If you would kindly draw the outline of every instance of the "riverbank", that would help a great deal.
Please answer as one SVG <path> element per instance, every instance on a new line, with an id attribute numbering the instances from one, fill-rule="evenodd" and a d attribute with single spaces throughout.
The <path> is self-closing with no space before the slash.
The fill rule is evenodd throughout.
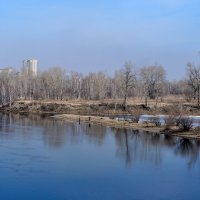
<path id="1" fill-rule="evenodd" d="M 195 115 L 200 116 L 200 111 L 199 107 L 198 107 L 193 104 L 182 103 L 176 102 L 164 102 L 166 103 L 161 102 L 155 105 L 155 102 L 149 102 L 148 106 L 142 104 L 142 101 L 136 100 L 132 100 L 128 101 L 127 106 L 125 111 L 122 104 L 123 100 L 103 100 L 99 101 L 85 100 L 70 100 L 66 101 L 54 100 L 19 100 L 15 102 L 9 107 L 8 105 L 4 106 L 0 106 L 0 112 L 13 113 L 44 113 L 65 114 L 76 114 L 85 115 L 104 116 L 108 116 L 131 115 L 173 115 Z"/>
<path id="2" fill-rule="evenodd" d="M 108 117 L 92 116 L 87 115 L 81 116 L 82 115 L 64 114 L 58 114 L 60 115 L 56 115 L 52 116 L 53 118 L 64 121 L 71 122 L 94 124 L 96 124 L 117 128 L 123 128 L 148 132 L 158 134 L 164 134 L 174 136 L 191 139 L 200 139 L 200 135 L 199 130 L 193 130 L 185 132 L 181 131 L 176 127 L 174 126 L 169 129 L 171 130 L 166 130 L 165 126 L 156 127 L 153 123 L 136 123 L 129 121 L 119 121 L 115 119 L 112 119 Z"/>
<path id="3" fill-rule="evenodd" d="M 143 123 L 136 123 L 132 121 L 120 121 L 115 119 L 116 117 L 123 116 L 133 116 L 138 117 L 144 115 L 157 115 L 161 114 L 167 116 L 165 115 L 183 116 L 181 115 L 192 116 L 196 115 L 200 116 L 199 109 L 193 105 L 181 104 L 165 104 L 161 103 L 157 105 L 157 108 L 153 103 L 146 107 L 144 104 L 129 102 L 126 110 L 124 110 L 120 100 L 118 101 L 111 100 L 97 101 L 89 101 L 83 100 L 79 101 L 77 100 L 61 101 L 49 100 L 51 101 L 43 100 L 34 100 L 32 101 L 23 100 L 14 102 L 11 107 L 8 106 L 0 107 L 0 112 L 7 113 L 18 113 L 27 114 L 31 113 L 38 114 L 48 114 L 55 115 L 54 118 L 68 121 L 77 122 L 80 115 L 80 121 L 83 122 L 89 123 L 89 115 L 90 117 L 90 123 L 119 128 L 126 128 L 134 130 L 140 130 L 154 133 L 165 134 L 169 134 L 175 136 L 179 136 L 185 138 L 200 138 L 200 129 L 192 129 L 191 131 L 185 132 L 181 131 L 177 126 L 171 126 L 169 130 L 164 126 L 157 127 L 154 123 L 147 122 Z"/>

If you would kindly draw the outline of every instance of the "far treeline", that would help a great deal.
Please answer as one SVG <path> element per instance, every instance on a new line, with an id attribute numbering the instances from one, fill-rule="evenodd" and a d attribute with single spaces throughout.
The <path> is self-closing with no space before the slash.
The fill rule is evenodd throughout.
<path id="1" fill-rule="evenodd" d="M 16 99 L 27 99 L 31 100 L 46 99 L 62 100 L 73 99 L 98 100 L 107 99 L 123 99 L 122 104 L 125 109 L 127 105 L 127 97 L 143 97 L 145 105 L 147 105 L 149 99 L 154 99 L 156 103 L 160 97 L 161 98 L 166 95 L 184 95 L 187 101 L 196 100 L 198 107 L 200 104 L 200 66 L 190 63 L 187 66 L 187 75 L 184 80 L 174 81 L 166 80 L 166 71 L 162 66 L 156 65 L 144 67 L 139 70 L 136 69 L 132 63 L 126 62 L 123 68 L 115 72 L 114 76 L 112 77 L 103 72 L 91 73 L 84 75 L 77 72 L 66 72 L 62 67 L 54 67 L 40 73 L 36 76 L 25 74 L 8 73 L 0 72 L 0 105 L 11 105 Z"/>

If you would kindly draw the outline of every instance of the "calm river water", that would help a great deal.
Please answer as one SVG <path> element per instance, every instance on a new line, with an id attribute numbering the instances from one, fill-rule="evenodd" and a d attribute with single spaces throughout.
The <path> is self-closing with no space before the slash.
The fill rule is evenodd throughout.
<path id="1" fill-rule="evenodd" d="M 142 132 L 136 132 L 93 125 L 81 124 L 61 122 L 50 118 L 42 118 L 38 116 L 0 115 L 0 199 L 41 200 L 74 200 L 78 199 L 83 200 L 119 200 L 145 200 L 149 199 L 156 200 L 200 200 L 200 141 L 192 140 L 185 140 L 168 136 L 151 134 Z"/>

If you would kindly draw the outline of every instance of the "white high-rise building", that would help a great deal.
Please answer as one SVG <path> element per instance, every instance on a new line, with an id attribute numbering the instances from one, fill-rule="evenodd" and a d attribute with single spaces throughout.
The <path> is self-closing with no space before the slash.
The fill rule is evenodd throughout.
<path id="1" fill-rule="evenodd" d="M 28 60 L 24 60 L 23 62 L 23 66 L 22 70 L 24 74 L 30 75 L 33 76 L 37 76 L 37 68 L 38 60 L 34 59 L 30 59 Z"/>
<path id="2" fill-rule="evenodd" d="M 5 67 L 0 69 L 0 75 L 2 73 L 7 74 L 11 74 L 15 71 L 14 70 L 12 67 Z"/>

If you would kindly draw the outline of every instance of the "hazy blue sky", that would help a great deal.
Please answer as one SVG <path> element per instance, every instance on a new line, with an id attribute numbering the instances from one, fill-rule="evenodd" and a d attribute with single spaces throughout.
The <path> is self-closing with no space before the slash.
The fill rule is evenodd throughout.
<path id="1" fill-rule="evenodd" d="M 92 0 L 2 0 L 0 3 L 0 19 L 1 29 L 0 33 L 1 37 L 0 44 L 0 66 L 12 66 L 20 69 L 22 59 L 35 57 L 39 60 L 39 68 L 44 69 L 54 66 L 61 66 L 69 70 L 74 70 L 86 73 L 90 71 L 104 71 L 111 73 L 123 66 L 123 64 L 126 60 L 134 62 L 138 68 L 145 65 L 158 64 L 162 64 L 168 72 L 168 78 L 173 79 L 184 78 L 186 65 L 188 61 L 199 61 L 198 52 L 200 49 L 200 0 L 100 0 L 98 1 Z"/>

